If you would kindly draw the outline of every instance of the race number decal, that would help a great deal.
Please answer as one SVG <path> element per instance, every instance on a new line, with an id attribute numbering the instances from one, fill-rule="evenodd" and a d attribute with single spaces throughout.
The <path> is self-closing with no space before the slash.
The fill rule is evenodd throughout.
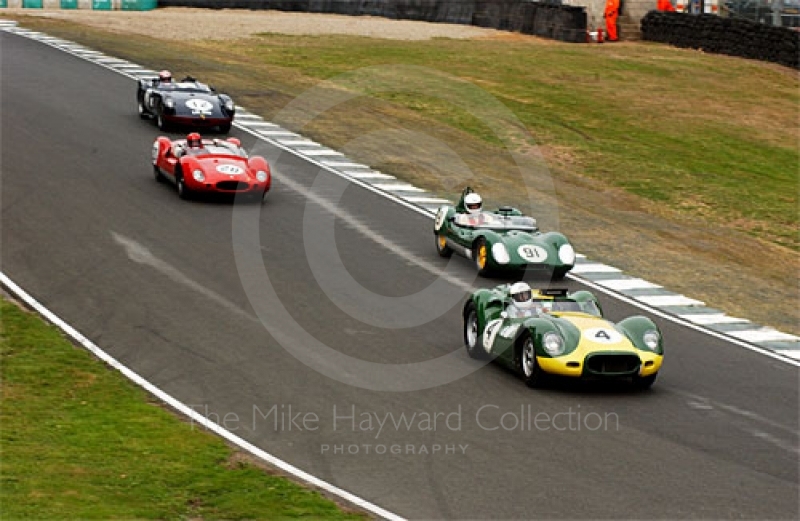
<path id="1" fill-rule="evenodd" d="M 226 175 L 239 175 L 245 172 L 243 169 L 237 166 L 228 164 L 217 165 L 216 170 L 219 172 Z"/>
<path id="2" fill-rule="evenodd" d="M 607 344 L 615 344 L 620 342 L 623 340 L 623 336 L 616 330 L 611 328 L 591 328 L 584 331 L 583 334 L 584 338 L 596 343 Z"/>
<path id="3" fill-rule="evenodd" d="M 508 339 L 512 339 L 521 325 L 518 322 L 517 324 L 512 324 L 505 327 L 499 333 L 501 337 Z"/>
<path id="4" fill-rule="evenodd" d="M 185 102 L 186 107 L 187 107 L 191 110 L 193 114 L 211 114 L 213 109 L 213 104 L 205 100 L 193 98 Z"/>
<path id="5" fill-rule="evenodd" d="M 489 322 L 486 327 L 483 334 L 483 342 L 484 348 L 487 353 L 491 353 L 491 349 L 494 342 L 499 331 L 500 331 L 503 320 L 502 318 L 500 319 L 496 319 Z"/>
<path id="6" fill-rule="evenodd" d="M 447 214 L 447 210 L 446 207 L 441 207 L 436 214 L 435 221 L 434 225 L 435 231 L 439 231 L 443 225 Z"/>
<path id="7" fill-rule="evenodd" d="M 528 262 L 533 263 L 538 263 L 545 262 L 548 256 L 546 250 L 540 246 L 532 245 L 521 245 L 517 251 L 519 256 Z"/>

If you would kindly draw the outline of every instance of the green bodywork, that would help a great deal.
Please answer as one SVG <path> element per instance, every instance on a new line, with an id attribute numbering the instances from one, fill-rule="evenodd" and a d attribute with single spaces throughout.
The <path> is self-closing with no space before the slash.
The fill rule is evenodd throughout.
<path id="1" fill-rule="evenodd" d="M 473 190 L 467 188 L 463 192 L 457 206 L 440 206 L 434 221 L 434 230 L 440 255 L 448 256 L 454 252 L 476 262 L 480 275 L 487 275 L 494 272 L 532 270 L 552 275 L 553 279 L 560 280 L 574 265 L 574 250 L 565 236 L 557 232 L 544 233 L 539 230 L 534 219 L 525 216 L 517 209 L 509 207 L 502 207 L 497 210 L 482 212 L 493 222 L 488 224 L 471 225 L 463 223 L 469 216 L 464 204 L 464 197 Z M 494 249 L 497 244 L 504 245 L 508 258 L 506 262 L 496 256 Z M 477 261 L 479 248 L 482 243 L 486 248 L 486 260 L 483 266 Z M 560 258 L 559 251 L 562 247 L 566 247 L 562 254 L 566 253 L 566 263 Z M 446 242 L 446 246 L 442 247 L 439 242 L 441 236 Z"/>
<path id="2" fill-rule="evenodd" d="M 631 316 L 615 324 L 604 318 L 600 304 L 591 292 L 583 290 L 568 294 L 565 290 L 547 290 L 563 293 L 552 298 L 552 311 L 532 317 L 522 318 L 507 317 L 504 312 L 512 301 L 509 295 L 510 284 L 504 284 L 491 289 L 480 289 L 473 293 L 466 302 L 463 309 L 465 324 L 472 309 L 476 311 L 478 322 L 478 347 L 497 361 L 514 369 L 519 368 L 521 342 L 527 335 L 532 339 L 537 357 L 549 358 L 568 357 L 580 347 L 585 349 L 586 341 L 582 346 L 583 332 L 575 323 L 580 322 L 586 331 L 586 326 L 615 329 L 627 340 L 623 353 L 634 353 L 639 351 L 664 355 L 660 330 L 652 320 L 643 316 Z M 554 357 L 547 353 L 543 346 L 543 336 L 552 331 L 564 339 L 565 351 Z M 643 342 L 643 335 L 648 331 L 657 331 L 660 340 L 656 349 L 648 349 Z"/>

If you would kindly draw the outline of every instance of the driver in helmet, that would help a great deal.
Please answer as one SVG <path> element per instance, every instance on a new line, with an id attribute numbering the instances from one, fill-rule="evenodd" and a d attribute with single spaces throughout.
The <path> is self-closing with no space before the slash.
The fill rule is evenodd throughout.
<path id="1" fill-rule="evenodd" d="M 488 223 L 492 221 L 492 215 L 482 211 L 482 198 L 477 192 L 470 192 L 463 197 L 464 205 L 466 213 L 459 214 L 457 223 L 466 226 L 474 226 Z"/>
<path id="2" fill-rule="evenodd" d="M 196 132 L 191 132 L 193 133 L 188 134 L 186 140 L 186 144 L 187 148 L 203 148 L 202 139 L 200 134 Z"/>
<path id="3" fill-rule="evenodd" d="M 175 156 L 180 158 L 186 154 L 190 150 L 195 149 L 202 149 L 203 147 L 202 138 L 200 134 L 196 132 L 191 132 L 193 133 L 188 134 L 186 138 L 185 143 L 179 143 L 175 145 Z"/>
<path id="4" fill-rule="evenodd" d="M 163 70 L 159 72 L 158 77 L 158 82 L 162 84 L 165 83 L 172 83 L 172 75 L 170 71 L 167 70 Z"/>
<path id="5" fill-rule="evenodd" d="M 537 316 L 542 310 L 540 304 L 532 300 L 532 291 L 529 285 L 524 282 L 516 282 L 510 288 L 509 293 L 512 300 L 506 309 L 509 318 L 521 318 Z"/>

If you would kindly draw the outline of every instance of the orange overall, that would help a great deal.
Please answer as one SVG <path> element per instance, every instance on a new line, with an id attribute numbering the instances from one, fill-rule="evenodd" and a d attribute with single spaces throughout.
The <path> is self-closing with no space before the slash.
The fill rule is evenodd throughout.
<path id="1" fill-rule="evenodd" d="M 617 28 L 617 21 L 620 4 L 620 0 L 607 0 L 604 13 L 604 17 L 606 21 L 607 41 L 618 41 Z"/>
<path id="2" fill-rule="evenodd" d="M 657 9 L 658 11 L 667 12 L 674 12 L 676 11 L 672 4 L 670 0 L 657 0 Z"/>

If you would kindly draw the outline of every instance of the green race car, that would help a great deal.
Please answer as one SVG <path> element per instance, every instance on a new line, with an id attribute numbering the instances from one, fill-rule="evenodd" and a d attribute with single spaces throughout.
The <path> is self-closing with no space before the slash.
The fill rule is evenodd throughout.
<path id="1" fill-rule="evenodd" d="M 520 373 L 529 387 L 539 387 L 545 384 L 551 375 L 579 378 L 600 379 L 630 379 L 637 388 L 647 389 L 654 383 L 663 360 L 664 352 L 661 332 L 652 320 L 643 316 L 631 316 L 615 324 L 603 318 L 601 306 L 594 295 L 587 291 L 579 291 L 569 294 L 566 289 L 531 290 L 528 286 L 528 311 L 522 317 L 512 305 L 511 290 L 514 286 L 505 284 L 492 289 L 479 289 L 471 295 L 463 308 L 464 340 L 468 354 L 473 358 L 490 357 Z"/>
<path id="2" fill-rule="evenodd" d="M 524 215 L 517 209 L 505 206 L 493 211 L 470 212 L 464 200 L 477 195 L 469 186 L 463 192 L 457 206 L 440 206 L 434 221 L 434 231 L 437 250 L 440 256 L 449 257 L 455 252 L 473 261 L 480 275 L 486 276 L 494 272 L 534 270 L 553 275 L 553 279 L 560 280 L 573 268 L 575 261 L 575 251 L 565 236 L 557 232 L 541 233 L 535 219 Z"/>

